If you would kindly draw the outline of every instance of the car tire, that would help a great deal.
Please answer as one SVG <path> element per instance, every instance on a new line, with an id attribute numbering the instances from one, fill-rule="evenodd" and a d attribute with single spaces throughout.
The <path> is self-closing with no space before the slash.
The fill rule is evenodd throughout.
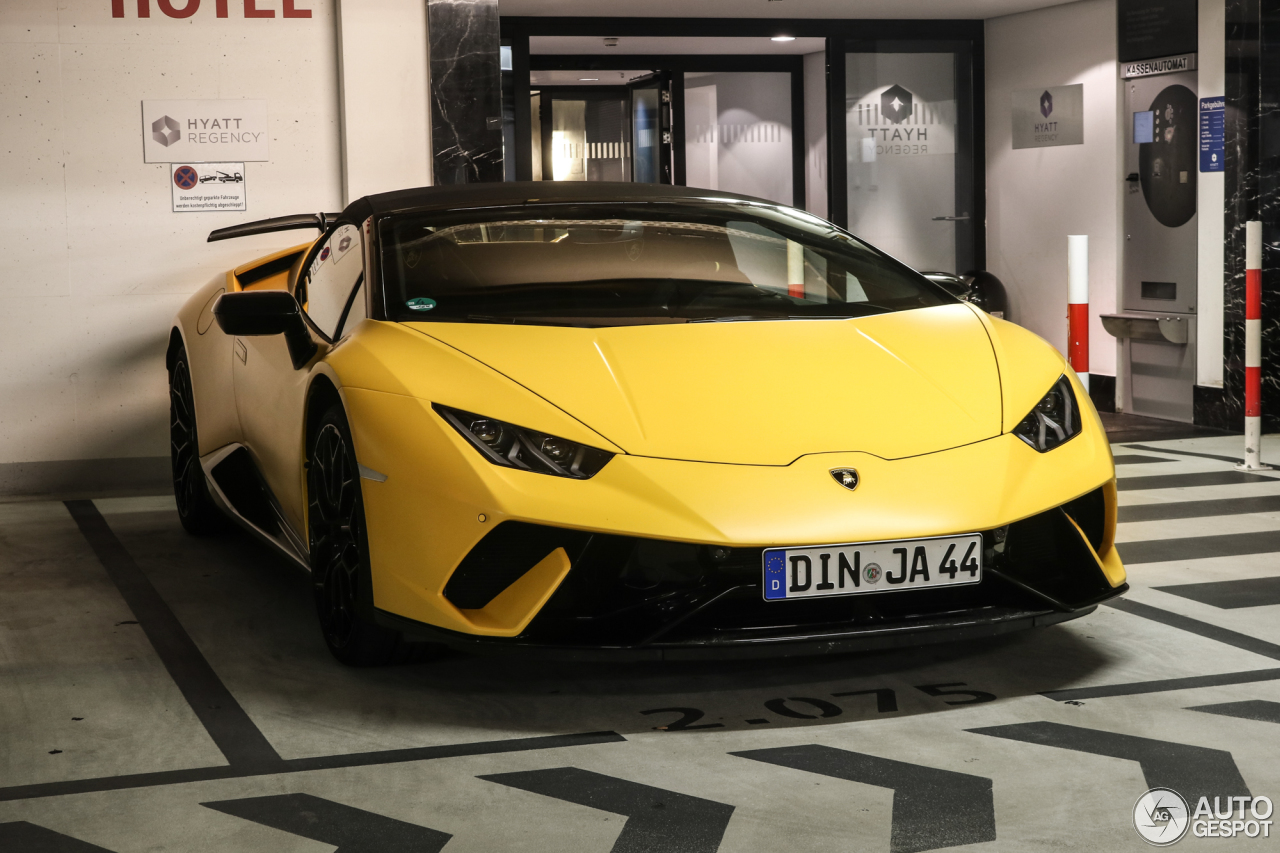
<path id="1" fill-rule="evenodd" d="M 214 503 L 200 462 L 197 426 L 188 357 L 184 347 L 178 347 L 169 376 L 170 404 L 170 434 L 171 466 L 176 505 L 182 526 L 192 535 L 209 535 L 223 531 L 226 527 L 226 518 Z"/>
<path id="2" fill-rule="evenodd" d="M 441 649 L 431 644 L 408 641 L 401 633 L 373 622 L 372 581 L 360 479 L 347 419 L 340 404 L 326 410 L 311 434 L 307 453 L 308 535 L 315 604 L 323 637 L 332 655 L 343 664 L 362 667 L 419 661 L 437 655 Z"/>

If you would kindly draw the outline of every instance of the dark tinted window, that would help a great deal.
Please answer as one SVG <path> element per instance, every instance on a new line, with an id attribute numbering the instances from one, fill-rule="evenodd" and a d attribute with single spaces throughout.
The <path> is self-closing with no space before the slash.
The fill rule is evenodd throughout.
<path id="1" fill-rule="evenodd" d="M 916 272 L 806 213 L 761 204 L 645 204 L 541 206 L 391 217 L 381 224 L 382 257 L 389 318 L 406 321 L 527 322 L 593 326 L 716 320 L 755 320 L 852 317 L 952 303 L 954 298 Z"/>

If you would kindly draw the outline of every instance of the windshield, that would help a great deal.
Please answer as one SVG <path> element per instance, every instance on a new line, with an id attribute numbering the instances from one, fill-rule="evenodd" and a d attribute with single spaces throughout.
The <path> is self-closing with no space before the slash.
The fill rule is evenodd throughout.
<path id="1" fill-rule="evenodd" d="M 604 326 L 683 322 L 845 318 L 953 303 L 957 300 L 920 274 L 811 215 L 786 208 L 737 203 L 650 203 L 544 205 L 394 216 L 381 222 L 382 265 L 388 317 L 395 320 Z"/>

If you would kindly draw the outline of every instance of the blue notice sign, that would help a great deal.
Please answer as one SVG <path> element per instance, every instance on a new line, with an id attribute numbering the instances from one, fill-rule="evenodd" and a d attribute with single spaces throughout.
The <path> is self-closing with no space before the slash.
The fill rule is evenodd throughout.
<path id="1" fill-rule="evenodd" d="M 1217 172 L 1224 171 L 1225 163 L 1224 140 L 1225 118 L 1225 97 L 1220 97 L 1200 98 L 1199 123 L 1199 151 L 1201 172 Z"/>

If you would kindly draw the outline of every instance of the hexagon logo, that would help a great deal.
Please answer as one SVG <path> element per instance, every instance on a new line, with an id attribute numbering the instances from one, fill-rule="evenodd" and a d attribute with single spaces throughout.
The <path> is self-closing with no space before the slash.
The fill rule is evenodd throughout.
<path id="1" fill-rule="evenodd" d="M 180 140 L 180 127 L 177 121 L 165 114 L 164 116 L 152 123 L 153 139 L 163 146 L 167 147 Z"/>
<path id="2" fill-rule="evenodd" d="M 1047 119 L 1053 111 L 1053 99 L 1051 94 L 1046 90 L 1042 95 L 1040 99 L 1040 113 Z"/>
<path id="3" fill-rule="evenodd" d="M 913 113 L 913 95 L 907 90 L 899 85 L 894 84 L 881 95 L 881 115 L 893 124 L 900 124 Z"/>

